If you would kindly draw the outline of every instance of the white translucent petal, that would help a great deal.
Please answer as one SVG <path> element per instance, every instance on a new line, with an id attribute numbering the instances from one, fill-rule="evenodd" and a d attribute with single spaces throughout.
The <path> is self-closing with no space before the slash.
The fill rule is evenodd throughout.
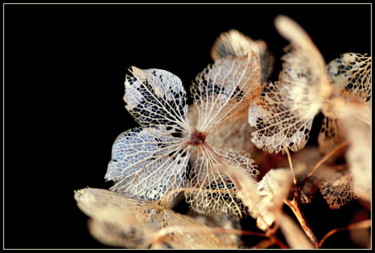
<path id="1" fill-rule="evenodd" d="M 309 133 L 311 128 L 313 119 L 302 119 L 299 117 L 299 113 L 291 109 L 285 98 L 285 88 L 279 83 L 268 83 L 262 91 L 261 96 L 262 100 L 259 102 L 253 102 L 250 107 L 248 120 L 250 125 L 257 129 L 252 134 L 251 141 L 259 148 L 267 151 L 271 153 L 275 152 L 276 153 L 280 152 L 284 153 L 287 148 L 295 152 L 303 148 L 307 142 L 309 137 Z"/>
<path id="2" fill-rule="evenodd" d="M 260 77 L 259 62 L 256 57 L 241 57 L 241 58 L 229 56 L 218 60 L 207 68 L 196 77 L 196 81 L 191 88 L 191 92 L 195 103 L 198 109 L 198 118 L 197 129 L 202 132 L 208 132 L 213 131 L 218 127 L 223 124 L 229 119 L 237 117 L 242 112 L 247 109 L 252 99 L 258 96 L 260 89 Z"/>
<path id="3" fill-rule="evenodd" d="M 107 172 L 105 176 L 105 180 L 113 180 L 116 184 L 110 189 L 118 192 L 141 198 L 152 200 L 158 200 L 164 197 L 167 192 L 182 187 L 186 179 L 186 169 L 189 158 L 189 146 L 184 145 L 184 139 L 174 137 L 160 130 L 151 128 L 142 129 L 138 128 L 126 131 L 118 137 L 113 145 L 112 152 L 112 159 L 109 164 Z"/>
<path id="4" fill-rule="evenodd" d="M 362 102 L 367 103 L 371 100 L 372 80 L 371 75 L 371 71 L 372 57 L 356 53 L 346 53 L 339 56 L 339 58 L 335 59 L 328 64 L 327 68 L 329 76 L 333 83 L 336 86 L 344 89 L 354 95 L 358 100 Z"/>
<path id="5" fill-rule="evenodd" d="M 126 104 L 126 108 L 140 125 L 144 127 L 153 127 L 169 131 L 185 131 L 189 128 L 185 121 L 185 116 L 187 113 L 188 107 L 186 103 L 186 93 L 181 81 L 178 77 L 167 71 L 158 69 L 152 69 L 142 70 L 135 67 L 132 67 L 131 71 L 133 76 L 126 75 L 124 100 Z"/>
<path id="6" fill-rule="evenodd" d="M 254 164 L 254 161 L 247 156 L 230 150 L 215 150 L 215 156 L 209 151 L 199 147 L 197 158 L 189 175 L 189 182 L 188 187 L 191 189 L 185 193 L 188 202 L 193 210 L 205 214 L 214 214 L 221 215 L 226 214 L 238 216 L 245 214 L 245 207 L 237 195 L 238 191 L 236 184 L 221 168 L 222 166 L 239 167 L 249 176 L 255 176 L 259 174 L 259 172 Z"/>

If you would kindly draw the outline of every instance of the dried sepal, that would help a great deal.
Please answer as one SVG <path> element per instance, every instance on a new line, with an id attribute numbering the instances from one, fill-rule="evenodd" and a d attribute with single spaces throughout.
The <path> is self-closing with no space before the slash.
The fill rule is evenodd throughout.
<path id="1" fill-rule="evenodd" d="M 259 172 L 256 168 L 252 159 L 246 154 L 242 154 L 229 150 L 221 150 L 215 149 L 213 153 L 203 148 L 199 148 L 197 158 L 189 175 L 188 187 L 189 191 L 185 192 L 186 198 L 192 209 L 199 213 L 208 214 L 223 214 L 239 216 L 241 217 L 245 212 L 245 207 L 237 195 L 238 191 L 237 187 L 230 177 L 221 171 L 220 167 L 227 166 L 241 167 L 249 175 L 257 176 Z"/>
<path id="2" fill-rule="evenodd" d="M 150 128 L 134 128 L 123 133 L 116 139 L 112 149 L 112 159 L 109 164 L 105 179 L 114 181 L 115 185 L 111 187 L 111 190 L 131 196 L 153 200 L 160 200 L 170 191 L 182 187 L 186 179 L 186 169 L 189 159 L 189 146 L 184 145 L 184 140 L 171 135 L 158 129 Z"/>
<path id="3" fill-rule="evenodd" d="M 330 167 L 326 166 L 322 166 L 316 173 L 315 180 L 323 197 L 331 209 L 338 209 L 347 204 L 354 199 L 358 198 L 353 189 L 353 179 L 351 174 L 347 171 L 337 171 Z"/>
<path id="4" fill-rule="evenodd" d="M 282 169 L 272 169 L 266 173 L 266 174 L 258 184 L 257 188 L 260 199 L 257 206 L 257 209 L 259 213 L 257 219 L 257 227 L 265 231 L 270 228 L 274 222 L 278 222 L 280 215 L 282 212 L 282 207 L 289 193 L 290 189 L 292 185 L 292 177 L 290 169 L 284 168 L 286 169 L 280 168 Z"/>
<path id="5" fill-rule="evenodd" d="M 252 103 L 249 110 L 249 124 L 257 129 L 252 134 L 251 141 L 259 148 L 267 151 L 270 153 L 276 153 L 280 152 L 285 153 L 286 148 L 287 148 L 295 152 L 303 148 L 307 142 L 313 119 L 301 119 L 299 116 L 299 112 L 293 111 L 285 98 L 286 91 L 284 87 L 281 83 L 273 83 L 269 82 L 263 89 L 261 93 L 261 101 Z"/>
<path id="6" fill-rule="evenodd" d="M 282 73 L 280 75 L 280 81 L 287 91 L 285 96 L 292 111 L 298 112 L 301 119 L 312 119 L 319 111 L 322 103 L 331 93 L 331 87 L 326 72 L 326 66 L 322 56 L 309 36 L 295 21 L 285 16 L 278 16 L 275 20 L 275 25 L 280 34 L 285 38 L 291 42 L 286 55 L 281 58 L 284 60 Z"/>
<path id="7" fill-rule="evenodd" d="M 214 44 L 211 50 L 211 56 L 214 61 L 229 56 L 241 57 L 246 56 L 252 56 L 252 52 L 259 59 L 261 68 L 261 83 L 265 82 L 269 76 L 272 71 L 274 59 L 267 46 L 265 42 L 261 40 L 254 41 L 254 40 L 238 31 L 233 29 L 219 35 Z"/>
<path id="8" fill-rule="evenodd" d="M 333 60 L 328 64 L 327 69 L 330 78 L 335 86 L 339 87 L 343 89 L 356 97 L 360 102 L 367 103 L 371 100 L 371 87 L 372 83 L 371 76 L 371 68 L 372 58 L 366 54 L 362 54 L 350 52 L 352 53 L 343 53 L 339 58 Z"/>
<path id="9" fill-rule="evenodd" d="M 258 128 L 253 134 L 252 140 L 258 147 L 271 152 L 285 152 L 286 147 L 293 151 L 298 151 L 304 147 L 309 137 L 307 135 L 311 128 L 312 122 L 314 118 L 321 109 L 323 103 L 333 92 L 326 73 L 325 63 L 319 51 L 305 31 L 295 22 L 286 16 L 278 16 L 275 21 L 275 25 L 280 34 L 290 42 L 287 52 L 283 57 L 283 68 L 277 83 L 270 83 L 263 88 L 260 99 L 251 105 L 249 113 L 249 124 Z"/>
<path id="10" fill-rule="evenodd" d="M 189 126 L 186 124 L 185 115 L 187 114 L 188 106 L 186 102 L 186 93 L 181 81 L 178 77 L 168 71 L 157 69 L 151 69 L 143 70 L 132 66 L 131 72 L 134 76 L 126 75 L 124 100 L 126 104 L 126 108 L 138 123 L 143 127 L 152 127 L 168 131 L 179 132 L 188 130 Z"/>
<path id="11" fill-rule="evenodd" d="M 240 57 L 242 58 L 228 56 L 226 58 L 217 60 L 213 65 L 209 65 L 204 71 L 197 75 L 196 80 L 191 87 L 191 91 L 194 102 L 198 109 L 198 114 L 197 129 L 202 132 L 209 133 L 213 131 L 230 119 L 234 119 L 242 112 L 247 109 L 252 99 L 257 96 L 260 91 L 259 87 L 260 74 L 259 63 L 255 57 Z"/>
<path id="12" fill-rule="evenodd" d="M 156 202 L 133 198 L 118 194 L 114 192 L 102 189 L 89 188 L 79 190 L 75 192 L 75 198 L 80 209 L 93 219 L 90 223 L 90 231 L 94 237 L 103 243 L 113 246 L 131 248 L 145 248 L 151 245 L 167 245 L 172 248 L 184 249 L 193 248 L 211 249 L 226 248 L 227 246 L 218 240 L 213 232 L 210 228 L 196 221 L 192 218 L 163 208 Z"/>
<path id="13" fill-rule="evenodd" d="M 161 227 L 160 223 L 158 208 L 153 202 L 137 199 L 127 197 L 108 190 L 92 188 L 87 188 L 76 191 L 74 196 L 77 202 L 78 207 L 87 215 L 91 218 L 89 225 L 90 232 L 96 239 L 105 244 L 118 247 L 137 248 L 145 248 L 152 242 L 152 238 L 154 231 L 158 231 Z"/>

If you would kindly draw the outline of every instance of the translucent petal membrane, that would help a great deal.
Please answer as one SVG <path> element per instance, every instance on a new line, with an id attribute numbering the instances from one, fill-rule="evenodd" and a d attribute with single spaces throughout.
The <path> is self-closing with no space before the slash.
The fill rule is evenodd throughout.
<path id="1" fill-rule="evenodd" d="M 330 78 L 335 86 L 342 88 L 349 92 L 357 98 L 360 102 L 368 103 L 371 99 L 371 84 L 372 86 L 371 71 L 372 57 L 357 53 L 345 53 L 338 58 L 330 62 L 327 67 Z"/>
<path id="2" fill-rule="evenodd" d="M 169 72 L 164 70 L 154 69 L 142 70 L 135 67 L 131 69 L 133 76 L 126 75 L 124 100 L 126 103 L 126 108 L 140 125 L 144 127 L 152 127 L 168 131 L 177 132 L 186 131 L 190 128 L 185 121 L 185 116 L 187 113 L 188 107 L 186 103 L 186 93 L 180 79 L 176 76 Z"/>
<path id="3" fill-rule="evenodd" d="M 243 110 L 247 109 L 252 99 L 257 96 L 260 91 L 260 79 L 259 62 L 256 57 L 232 57 L 230 56 L 223 59 L 219 59 L 212 65 L 207 68 L 196 77 L 196 81 L 191 88 L 191 92 L 195 103 L 198 109 L 198 118 L 197 129 L 202 132 L 208 132 L 213 131 L 218 127 L 223 124 L 229 119 L 237 117 Z"/>
<path id="4" fill-rule="evenodd" d="M 137 127 L 136 129 L 131 129 L 121 134 L 116 140 L 112 149 L 112 159 L 109 164 L 105 179 L 114 181 L 115 185 L 110 189 L 117 192 L 140 198 L 152 200 L 159 200 L 163 198 L 167 192 L 182 187 L 186 179 L 186 169 L 189 159 L 189 147 L 184 144 L 185 139 L 173 137 L 169 134 L 157 129 L 149 128 L 142 129 Z"/>
<path id="5" fill-rule="evenodd" d="M 285 88 L 279 83 L 268 83 L 261 93 L 262 101 L 252 103 L 249 110 L 249 124 L 257 129 L 257 130 L 252 133 L 251 141 L 259 148 L 267 151 L 271 153 L 273 152 L 277 153 L 280 152 L 285 153 L 286 148 L 296 152 L 304 147 L 308 140 L 313 119 L 304 119 L 299 117 L 299 113 L 293 110 L 285 99 Z"/>
<path id="6" fill-rule="evenodd" d="M 222 33 L 217 39 L 214 44 L 211 51 L 211 56 L 214 61 L 229 56 L 241 57 L 246 56 L 251 57 L 253 52 L 255 56 L 259 58 L 261 69 L 261 83 L 265 82 L 271 73 L 273 68 L 274 58 L 268 49 L 267 45 L 264 41 L 260 40 L 255 41 L 249 37 L 236 30 L 230 30 L 230 31 Z"/>
<path id="7" fill-rule="evenodd" d="M 259 171 L 257 170 L 253 160 L 247 155 L 242 154 L 229 150 L 222 150 L 214 149 L 215 155 L 203 148 L 199 148 L 197 158 L 189 175 L 189 181 L 188 186 L 190 189 L 185 194 L 188 203 L 190 204 L 191 208 L 199 213 L 223 215 L 227 214 L 231 215 L 240 216 L 240 217 L 246 213 L 245 207 L 237 195 L 238 191 L 235 184 L 228 175 L 221 170 L 218 169 L 218 166 L 227 166 L 240 167 L 246 174 L 255 176 L 259 175 Z"/>

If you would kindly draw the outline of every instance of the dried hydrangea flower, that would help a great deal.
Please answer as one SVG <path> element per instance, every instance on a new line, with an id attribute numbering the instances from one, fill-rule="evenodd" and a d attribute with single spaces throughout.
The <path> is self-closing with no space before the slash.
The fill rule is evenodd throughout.
<path id="1" fill-rule="evenodd" d="M 322 56 L 306 32 L 294 21 L 284 16 L 278 16 L 275 21 L 276 27 L 282 36 L 289 40 L 291 44 L 287 49 L 287 54 L 283 57 L 284 63 L 278 82 L 266 84 L 261 93 L 261 99 L 252 103 L 249 112 L 249 124 L 258 129 L 252 135 L 252 141 L 260 148 L 269 152 L 284 153 L 289 149 L 296 152 L 304 147 L 307 142 L 314 117 L 321 111 L 325 116 L 335 119 L 343 116 L 342 110 L 349 111 L 347 103 L 352 103 L 350 96 L 360 96 L 364 100 L 369 99 L 369 95 L 371 80 L 369 76 L 371 60 L 357 54 L 344 54 L 341 59 L 333 61 L 328 67 L 328 73 Z M 333 120 L 326 119 L 319 138 L 323 151 L 324 145 L 328 147 L 337 141 L 341 140 L 340 135 L 336 133 L 338 124 Z M 350 91 L 350 95 L 343 95 L 343 90 Z M 330 78 L 338 84 L 332 86 Z M 353 82 L 359 84 L 354 86 Z"/>
<path id="2" fill-rule="evenodd" d="M 113 145 L 112 156 L 105 178 L 115 181 L 115 185 L 110 189 L 123 194 L 150 200 L 159 200 L 171 192 L 170 197 L 177 195 L 179 189 L 185 186 L 187 180 L 190 188 L 195 189 L 187 193 L 189 201 L 193 206 L 201 205 L 200 198 L 195 193 L 202 191 L 206 192 L 212 189 L 220 189 L 216 196 L 223 202 L 232 191 L 230 184 L 225 176 L 214 170 L 215 164 L 221 163 L 229 165 L 244 166 L 251 175 L 257 175 L 258 171 L 249 157 L 231 150 L 222 150 L 216 149 L 206 142 L 206 137 L 227 122 L 246 110 L 258 87 L 260 74 L 258 57 L 233 57 L 229 56 L 215 62 L 197 76 L 196 82 L 192 87 L 192 92 L 194 103 L 198 110 L 197 125 L 193 127 L 187 119 L 188 107 L 186 103 L 186 93 L 183 88 L 181 80 L 170 72 L 156 69 L 142 70 L 132 67 L 133 76 L 126 76 L 124 101 L 127 109 L 141 126 L 141 128 L 130 129 L 119 136 Z M 197 159 L 188 174 L 187 169 L 190 154 L 192 149 L 197 149 Z M 233 204 L 238 209 L 236 203 L 228 203 L 227 208 L 219 207 L 226 212 L 231 212 Z"/>

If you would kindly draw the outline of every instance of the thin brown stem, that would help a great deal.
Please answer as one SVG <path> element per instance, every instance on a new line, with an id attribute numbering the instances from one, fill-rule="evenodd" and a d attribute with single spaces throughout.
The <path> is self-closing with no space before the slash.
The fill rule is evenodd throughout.
<path id="1" fill-rule="evenodd" d="M 285 202 L 291 209 L 295 215 L 303 230 L 310 240 L 315 248 L 318 248 L 319 246 L 318 241 L 310 227 L 307 222 L 307 221 L 304 216 L 300 209 L 297 201 L 296 198 L 292 198 L 294 199 L 290 201 L 285 201 Z"/>
<path id="2" fill-rule="evenodd" d="M 300 188 L 303 189 L 304 184 L 307 182 L 318 168 L 332 156 L 337 152 L 348 145 L 349 143 L 349 141 L 346 141 L 337 146 L 331 151 L 322 158 L 311 170 L 307 175 L 301 182 L 300 184 Z"/>
<path id="3" fill-rule="evenodd" d="M 293 178 L 293 183 L 296 188 L 297 185 L 297 181 L 294 170 L 291 157 L 290 153 L 288 149 L 289 148 L 286 148 L 286 152 L 288 159 L 288 160 L 292 174 Z"/>
<path id="4" fill-rule="evenodd" d="M 340 231 L 347 230 L 351 230 L 369 228 L 371 225 L 371 221 L 370 219 L 359 222 L 351 224 L 345 227 L 337 228 L 333 229 L 326 234 L 318 243 L 319 247 L 323 246 L 322 245 L 326 240 L 328 238 L 332 235 Z"/>

